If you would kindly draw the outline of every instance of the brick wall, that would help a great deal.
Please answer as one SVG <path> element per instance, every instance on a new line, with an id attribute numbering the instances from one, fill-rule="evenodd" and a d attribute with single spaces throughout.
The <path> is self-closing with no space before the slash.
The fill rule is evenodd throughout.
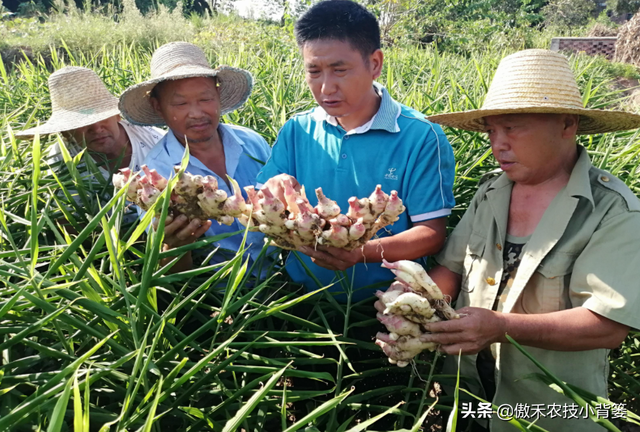
<path id="1" fill-rule="evenodd" d="M 615 47 L 616 37 L 558 37 L 552 39 L 551 46 L 552 51 L 584 52 L 589 55 L 603 55 L 608 59 L 612 59 L 615 53 Z"/>

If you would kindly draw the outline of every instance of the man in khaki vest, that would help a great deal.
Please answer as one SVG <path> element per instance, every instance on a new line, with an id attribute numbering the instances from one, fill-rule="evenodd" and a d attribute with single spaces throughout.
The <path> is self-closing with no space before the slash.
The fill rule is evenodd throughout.
<path id="1" fill-rule="evenodd" d="M 461 319 L 429 324 L 423 340 L 438 343 L 449 356 L 449 371 L 456 372 L 459 351 L 462 355 L 460 373 L 470 378 L 470 390 L 496 405 L 510 405 L 513 414 L 550 431 L 603 431 L 569 399 L 530 375 L 541 371 L 504 337 L 508 333 L 561 380 L 607 398 L 608 352 L 622 343 L 630 328 L 639 328 L 640 234 L 640 202 L 622 181 L 591 164 L 587 151 L 576 143 L 576 134 L 594 134 L 640 127 L 640 116 L 624 112 L 585 109 L 573 74 L 565 57 L 547 50 L 524 50 L 502 59 L 481 110 L 431 116 L 429 120 L 451 127 L 486 132 L 503 174 L 482 183 L 464 216 L 435 260 L 441 265 L 428 272 L 444 293 L 456 299 Z M 489 422 L 481 420 L 492 431 L 510 431 L 513 427 L 493 413 Z"/>

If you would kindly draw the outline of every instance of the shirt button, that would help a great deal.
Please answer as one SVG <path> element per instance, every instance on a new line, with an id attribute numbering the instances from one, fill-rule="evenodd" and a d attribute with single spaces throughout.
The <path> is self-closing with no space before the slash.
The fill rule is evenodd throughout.
<path id="1" fill-rule="evenodd" d="M 488 277 L 486 280 L 486 281 L 489 285 L 494 286 L 496 283 L 495 279 L 491 277 Z"/>
<path id="2" fill-rule="evenodd" d="M 348 140 L 349 139 L 349 135 L 345 135 L 347 136 L 344 136 L 344 140 Z"/>
<path id="3" fill-rule="evenodd" d="M 501 244 L 497 243 L 496 246 L 499 251 L 503 250 L 502 249 L 502 248 Z"/>
<path id="4" fill-rule="evenodd" d="M 600 180 L 604 182 L 608 182 L 611 180 L 606 176 L 602 176 L 601 175 Z"/>
<path id="5" fill-rule="evenodd" d="M 342 159 L 346 159 L 347 157 L 347 155 L 345 154 L 343 154 L 341 155 Z"/>

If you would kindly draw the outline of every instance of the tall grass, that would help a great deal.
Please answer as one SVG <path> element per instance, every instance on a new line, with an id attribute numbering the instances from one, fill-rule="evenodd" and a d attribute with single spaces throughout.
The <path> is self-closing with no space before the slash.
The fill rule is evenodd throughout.
<path id="1" fill-rule="evenodd" d="M 0 430 L 189 430 L 298 430 L 339 431 L 419 429 L 430 412 L 451 410 L 453 397 L 436 397 L 431 386 L 434 381 L 455 383 L 455 377 L 439 376 L 438 357 L 425 353 L 412 368 L 401 369 L 388 364 L 368 336 L 377 324 L 371 302 L 338 304 L 323 290 L 308 298 L 279 271 L 280 260 L 261 259 L 249 266 L 240 253 L 228 262 L 209 267 L 206 255 L 194 270 L 173 274 L 158 264 L 168 253 L 159 253 L 160 234 L 144 234 L 145 221 L 128 227 L 120 219 L 125 202 L 105 182 L 82 179 L 76 166 L 82 162 L 96 170 L 89 157 L 66 160 L 67 170 L 51 171 L 43 156 L 59 137 L 44 137 L 34 142 L 16 140 L 12 131 L 32 126 L 50 116 L 50 106 L 46 85 L 49 71 L 67 65 L 82 65 L 95 69 L 115 95 L 147 77 L 151 52 L 161 40 L 148 46 L 126 41 L 82 51 L 57 47 L 0 70 L 0 342 Z M 303 79 L 300 57 L 289 37 L 264 27 L 245 40 L 212 33 L 209 40 L 199 40 L 212 61 L 247 68 L 257 79 L 249 103 L 223 120 L 250 127 L 273 143 L 280 127 L 293 114 L 315 105 Z M 380 80 L 395 98 L 427 114 L 479 107 L 499 59 L 508 52 L 489 52 L 463 57 L 430 49 L 400 48 L 386 50 L 386 65 Z M 454 226 L 474 193 L 480 177 L 495 167 L 484 135 L 448 129 L 457 162 L 455 188 L 457 204 L 449 225 Z M 640 195 L 640 147 L 637 133 L 625 132 L 580 139 L 596 165 L 612 171 Z M 621 96 L 609 86 L 608 68 L 590 58 L 579 56 L 570 59 L 588 104 L 594 107 L 617 107 Z M 614 401 L 634 402 L 640 390 L 635 362 L 639 343 L 631 337 L 611 364 Z M 193 248 L 204 248 L 216 239 L 209 238 L 170 252 L 178 255 Z M 268 279 L 255 279 L 259 266 L 267 267 Z M 83 197 L 80 205 L 69 195 L 78 189 Z M 166 212 L 166 201 L 159 201 L 157 209 Z M 345 291 L 350 292 L 350 281 L 342 280 Z"/>

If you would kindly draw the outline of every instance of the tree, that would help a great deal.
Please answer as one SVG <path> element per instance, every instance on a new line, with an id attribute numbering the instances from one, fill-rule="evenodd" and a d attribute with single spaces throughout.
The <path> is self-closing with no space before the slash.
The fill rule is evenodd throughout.
<path id="1" fill-rule="evenodd" d="M 551 0 L 542 10 L 545 24 L 549 27 L 568 30 L 570 35 L 573 28 L 586 25 L 591 17 L 595 7 L 595 3 L 591 0 Z"/>

